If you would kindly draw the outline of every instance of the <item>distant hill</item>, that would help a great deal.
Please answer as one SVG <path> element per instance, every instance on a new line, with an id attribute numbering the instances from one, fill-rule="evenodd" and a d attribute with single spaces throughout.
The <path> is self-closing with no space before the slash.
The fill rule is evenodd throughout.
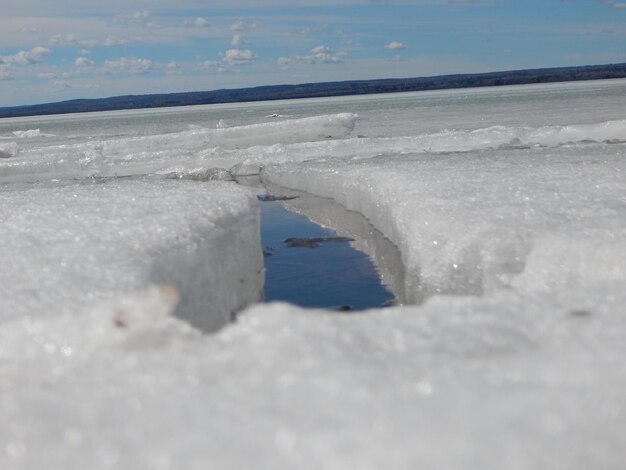
<path id="1" fill-rule="evenodd" d="M 211 91 L 142 95 L 133 95 L 96 99 L 81 99 L 45 104 L 0 108 L 0 117 L 11 117 L 84 112 L 181 106 L 207 104 L 337 96 L 460 88 L 574 81 L 619 78 L 626 78 L 626 63 L 619 64 L 535 69 L 473 74 L 461 74 L 414 78 L 365 80 L 266 86 L 237 89 L 223 89 Z"/>

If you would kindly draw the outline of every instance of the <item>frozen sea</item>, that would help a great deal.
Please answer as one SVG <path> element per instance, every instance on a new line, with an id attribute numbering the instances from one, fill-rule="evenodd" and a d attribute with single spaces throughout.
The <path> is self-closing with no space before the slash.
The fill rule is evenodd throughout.
<path id="1" fill-rule="evenodd" d="M 2 216 L 0 307 L 0 469 L 416 469 L 623 469 L 626 457 L 626 80 L 600 81 L 113 112 L 0 120 L 0 212 Z M 403 305 L 348 315 L 261 301 L 264 277 L 257 193 L 275 191 L 298 191 L 331 201 L 327 205 L 295 199 L 291 209 L 349 236 L 376 264 L 383 280 Z M 263 188 L 238 184 L 232 178 L 261 178 Z"/>

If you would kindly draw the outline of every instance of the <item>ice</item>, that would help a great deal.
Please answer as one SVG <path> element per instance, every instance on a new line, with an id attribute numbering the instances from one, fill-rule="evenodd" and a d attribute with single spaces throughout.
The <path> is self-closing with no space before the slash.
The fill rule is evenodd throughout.
<path id="1" fill-rule="evenodd" d="M 83 141 L 79 143 L 47 146 L 36 146 L 20 151 L 20 157 L 0 165 L 0 182 L 12 182 L 54 179 L 70 179 L 94 176 L 100 177 L 140 175 L 163 171 L 218 167 L 227 169 L 242 159 L 240 155 L 231 153 L 235 149 L 272 144 L 279 142 L 286 144 L 345 137 L 353 130 L 357 116 L 349 113 L 339 113 L 334 115 L 320 116 L 214 129 L 196 128 L 175 133 L 90 141 Z"/>
<path id="2" fill-rule="evenodd" d="M 243 174 L 258 173 L 261 167 L 269 162 L 278 163 L 319 158 L 345 157 L 364 158 L 393 153 L 399 154 L 418 153 L 441 154 L 452 152 L 469 152 L 482 150 L 497 149 L 544 147 L 556 147 L 580 143 L 622 143 L 626 141 L 626 119 L 599 123 L 561 126 L 517 127 L 493 126 L 471 130 L 443 130 L 436 133 L 396 137 L 363 137 L 332 141 L 290 144 L 289 143 L 260 148 L 255 147 L 238 151 L 242 162 L 235 166 L 234 172 Z"/>
<path id="3" fill-rule="evenodd" d="M 50 134 L 43 133 L 38 129 L 29 129 L 27 130 L 21 130 L 13 131 L 13 135 L 17 137 L 22 139 L 26 138 L 45 137 L 54 137 L 54 135 Z"/>
<path id="4" fill-rule="evenodd" d="M 434 299 L 421 308 L 411 307 L 349 316 L 310 311 L 279 304 L 252 308 L 234 325 L 213 336 L 203 336 L 166 316 L 160 306 L 171 303 L 170 293 L 152 289 L 119 301 L 129 315 L 128 328 L 117 326 L 114 314 L 106 311 L 75 318 L 30 319 L 4 324 L 0 333 L 3 397 L 1 439 L 8 444 L 0 459 L 3 468 L 250 468 L 376 468 L 413 469 L 417 467 L 448 468 L 620 469 L 625 455 L 623 382 L 624 321 L 600 309 L 584 319 L 566 314 L 544 315 L 556 305 L 547 297 L 532 302 L 508 292 L 487 300 L 476 298 Z M 133 305 L 149 301 L 161 308 L 145 322 L 139 314 L 133 323 Z"/>
<path id="5" fill-rule="evenodd" d="M 8 158 L 13 157 L 17 154 L 18 148 L 17 143 L 15 142 L 6 142 L 4 143 L 0 142 L 0 158 Z"/>
<path id="6" fill-rule="evenodd" d="M 349 208 L 363 214 L 400 248 L 407 270 L 407 295 L 410 300 L 417 301 L 431 294 L 486 294 L 501 288 L 529 289 L 543 286 L 558 293 L 557 287 L 570 290 L 610 281 L 623 282 L 626 278 L 626 208 L 619 201 L 626 199 L 624 145 L 583 146 L 576 149 L 565 147 L 450 154 L 439 156 L 424 154 L 385 156 L 359 160 L 337 159 L 265 165 L 263 177 L 274 183 L 334 199 Z"/>
<path id="7" fill-rule="evenodd" d="M 230 321 L 233 314 L 246 305 L 259 300 L 263 284 L 262 257 L 259 251 L 258 208 L 252 194 L 240 187 L 227 183 L 162 180 L 152 181 L 117 179 L 103 182 L 63 183 L 17 187 L 6 185 L 1 188 L 0 210 L 3 222 L 3 242 L 0 246 L 3 268 L 0 272 L 0 309 L 2 320 L 65 314 L 80 314 L 98 302 L 143 288 L 150 284 L 172 285 L 180 297 L 177 315 L 206 330 L 213 330 Z"/>
<path id="8" fill-rule="evenodd" d="M 122 136 L 44 147 L 35 139 L 20 141 L 20 151 L 1 164 L 0 209 L 3 223 L 0 280 L 0 468 L 10 470 L 66 469 L 395 469 L 622 470 L 626 456 L 626 318 L 626 205 L 623 83 L 550 86 L 550 110 L 545 110 L 546 86 L 485 91 L 416 95 L 396 120 L 379 118 L 384 98 L 324 102 L 324 116 L 300 122 L 271 120 L 287 133 L 270 136 L 270 128 L 191 129 L 182 133 L 135 137 Z M 303 197 L 285 203 L 352 238 L 373 257 L 396 292 L 402 292 L 410 304 L 352 315 L 306 310 L 280 303 L 248 307 L 230 325 L 231 313 L 258 299 L 262 272 L 255 193 L 228 180 L 232 173 L 259 173 L 263 182 L 326 196 L 368 218 L 376 232 L 357 216 Z M 261 118 L 273 112 L 295 115 L 304 103 L 279 109 L 274 102 L 254 109 Z M 208 134 L 234 129 L 231 142 L 221 147 L 202 141 Z M 403 136 L 376 135 L 376 127 L 415 130 Z M 436 116 L 431 122 L 405 121 L 405 117 L 428 111 Z M 366 121 L 354 123 L 354 114 L 333 118 L 347 104 Z M 321 141 L 304 133 L 329 124 Z M 449 121 L 468 125 L 447 129 L 432 125 Z M 118 173 L 144 175 L 130 178 L 100 178 Z M 380 237 L 391 239 L 400 251 L 390 250 Z M 475 110 L 496 110 L 501 114 L 482 116 Z M 547 126 L 555 108 L 561 121 Z M 223 170 L 230 163 L 239 165 L 230 173 Z M 471 95 L 470 107 L 458 96 Z"/>

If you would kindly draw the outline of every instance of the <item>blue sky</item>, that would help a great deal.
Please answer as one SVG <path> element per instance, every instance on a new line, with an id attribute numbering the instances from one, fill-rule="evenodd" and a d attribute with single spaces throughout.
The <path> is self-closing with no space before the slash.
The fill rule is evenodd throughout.
<path id="1" fill-rule="evenodd" d="M 5 106 L 118 95 L 205 90 L 275 84 L 357 79 L 402 77 L 542 67 L 626 62 L 626 0 L 264 0 L 63 0 L 4 0 L 0 20 L 0 106 Z"/>

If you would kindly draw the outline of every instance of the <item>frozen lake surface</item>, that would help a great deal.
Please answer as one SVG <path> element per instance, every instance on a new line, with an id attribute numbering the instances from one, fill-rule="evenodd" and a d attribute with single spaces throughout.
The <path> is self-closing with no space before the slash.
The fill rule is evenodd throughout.
<path id="1" fill-rule="evenodd" d="M 361 469 L 622 469 L 626 456 L 626 188 L 626 80 L 495 88 L 1 120 L 0 125 L 0 210 L 3 226 L 0 314 L 0 469 L 204 469 L 208 468 Z M 344 209 L 293 199 L 290 208 L 350 239 L 374 261 L 384 282 L 406 305 L 347 315 L 278 303 L 260 304 L 263 276 L 258 191 L 227 180 L 254 173 L 269 188 L 277 186 L 332 199 Z"/>

